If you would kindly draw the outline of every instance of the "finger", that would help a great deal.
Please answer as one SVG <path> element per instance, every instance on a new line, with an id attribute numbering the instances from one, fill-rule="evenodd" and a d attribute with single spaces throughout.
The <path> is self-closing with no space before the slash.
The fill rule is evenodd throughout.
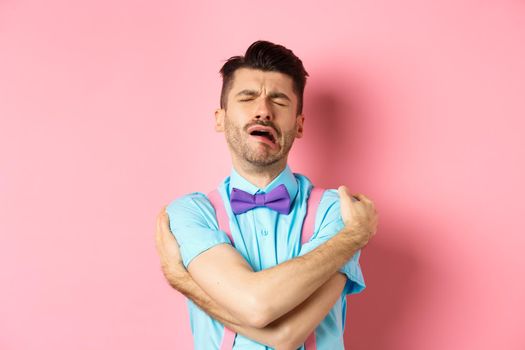
<path id="1" fill-rule="evenodd" d="M 160 215 L 157 219 L 157 227 L 155 236 L 158 243 L 162 243 L 163 241 L 163 234 L 161 224 L 161 219 Z"/>
<path id="2" fill-rule="evenodd" d="M 338 187 L 338 192 L 340 196 L 348 197 L 352 197 L 351 196 L 349 189 L 345 186 L 343 185 Z"/>
<path id="3" fill-rule="evenodd" d="M 359 201 L 359 197 L 358 199 L 355 195 L 352 195 L 346 186 L 343 185 L 339 187 L 338 190 L 340 196 L 343 195 L 347 196 L 353 202 Z"/>
<path id="4" fill-rule="evenodd" d="M 156 223 L 156 227 L 157 231 L 159 231 L 161 227 L 160 226 L 162 216 L 166 211 L 166 206 L 163 206 L 159 213 L 158 212 Z"/>
<path id="5" fill-rule="evenodd" d="M 162 226 L 161 227 L 163 215 L 165 215 L 165 210 L 166 206 L 163 206 L 163 207 L 159 213 L 158 213 L 156 221 L 156 229 L 155 238 L 157 246 L 158 247 L 162 246 L 163 243 Z"/>
<path id="6" fill-rule="evenodd" d="M 360 201 L 368 203 L 372 203 L 372 202 L 368 197 L 363 194 L 360 193 L 358 194 L 353 195 L 356 196 Z"/>
<path id="7" fill-rule="evenodd" d="M 160 219 L 160 228 L 163 233 L 170 233 L 171 235 L 171 231 L 169 223 L 169 218 L 168 214 L 164 212 L 164 213 L 161 214 Z"/>
<path id="8" fill-rule="evenodd" d="M 155 244 L 157 252 L 160 255 L 162 255 L 163 240 L 161 231 L 157 228 L 155 235 Z M 158 227 L 159 227 L 158 223 L 157 226 Z"/>
<path id="9" fill-rule="evenodd" d="M 163 239 L 172 240 L 178 243 L 174 235 L 171 230 L 169 217 L 167 213 L 164 213 L 161 219 L 161 220 L 160 224 L 163 237 Z"/>

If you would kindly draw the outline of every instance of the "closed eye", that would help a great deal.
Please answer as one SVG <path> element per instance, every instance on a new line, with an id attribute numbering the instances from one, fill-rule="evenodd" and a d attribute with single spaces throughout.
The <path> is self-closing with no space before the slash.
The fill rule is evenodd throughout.
<path id="1" fill-rule="evenodd" d="M 287 104 L 283 102 L 274 100 L 272 101 L 275 105 L 276 104 L 280 106 L 287 106 Z M 254 98 L 242 98 L 244 99 L 240 99 L 237 101 L 242 102 L 246 102 L 254 100 Z"/>

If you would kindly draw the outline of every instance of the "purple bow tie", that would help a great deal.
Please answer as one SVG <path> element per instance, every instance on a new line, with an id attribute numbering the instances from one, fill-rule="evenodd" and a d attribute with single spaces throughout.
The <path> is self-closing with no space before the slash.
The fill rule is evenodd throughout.
<path id="1" fill-rule="evenodd" d="M 246 192 L 236 188 L 233 188 L 230 199 L 231 207 L 235 215 L 240 214 L 257 207 L 264 206 L 277 211 L 282 214 L 289 214 L 291 201 L 289 194 L 284 184 L 282 184 L 265 194 L 258 194 L 252 195 Z"/>

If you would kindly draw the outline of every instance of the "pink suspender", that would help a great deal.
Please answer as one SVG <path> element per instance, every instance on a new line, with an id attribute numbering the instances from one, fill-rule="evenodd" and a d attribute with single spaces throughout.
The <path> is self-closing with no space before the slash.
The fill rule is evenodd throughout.
<path id="1" fill-rule="evenodd" d="M 234 246 L 234 241 L 230 230 L 229 219 L 222 199 L 219 192 L 216 189 L 208 194 L 208 198 L 215 210 L 216 215 L 219 227 L 219 230 L 225 231 L 231 242 Z M 224 326 L 224 333 L 221 345 L 219 350 L 232 350 L 233 348 L 236 333 Z"/>
<path id="2" fill-rule="evenodd" d="M 232 244 L 234 244 L 233 238 L 230 231 L 229 218 L 226 211 L 222 198 L 218 190 L 214 190 L 208 194 L 208 198 L 215 210 L 217 221 L 218 221 L 219 229 L 225 232 L 229 238 Z"/>
<path id="3" fill-rule="evenodd" d="M 321 188 L 316 188 L 312 188 L 312 189 L 307 202 L 307 210 L 305 218 L 303 224 L 301 235 L 301 245 L 302 245 L 309 241 L 314 233 L 315 225 L 315 218 L 318 206 L 325 190 Z"/>
<path id="4" fill-rule="evenodd" d="M 301 245 L 302 245 L 310 240 L 314 232 L 315 226 L 315 218 L 318 206 L 324 192 L 324 189 L 314 187 L 312 189 L 307 202 L 307 212 L 303 224 L 301 234 Z M 234 241 L 230 230 L 229 219 L 220 193 L 216 189 L 208 194 L 208 198 L 215 210 L 217 219 L 219 225 L 219 229 L 225 232 L 228 236 L 232 244 L 234 245 Z M 219 350 L 229 350 L 233 349 L 234 342 L 236 335 L 233 331 L 225 327 L 224 328 L 224 333 L 221 345 Z M 316 350 L 315 329 L 307 338 L 304 345 L 306 350 Z"/>
<path id="5" fill-rule="evenodd" d="M 314 233 L 315 227 L 315 218 L 320 201 L 325 189 L 313 187 L 312 189 L 307 202 L 307 210 L 305 218 L 303 224 L 301 234 L 301 245 L 302 245 L 309 241 Z M 315 329 L 308 337 L 305 342 L 305 350 L 316 350 L 316 344 Z"/>

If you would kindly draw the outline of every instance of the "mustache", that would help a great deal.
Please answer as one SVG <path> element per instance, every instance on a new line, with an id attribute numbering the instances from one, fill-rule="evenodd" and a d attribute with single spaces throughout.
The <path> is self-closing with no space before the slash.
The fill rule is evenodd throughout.
<path id="1" fill-rule="evenodd" d="M 280 130 L 276 127 L 274 123 L 270 121 L 256 121 L 248 124 L 244 127 L 244 131 L 247 132 L 248 129 L 253 126 L 256 125 L 267 127 L 269 127 L 273 129 L 278 137 L 282 136 L 281 135 Z"/>

